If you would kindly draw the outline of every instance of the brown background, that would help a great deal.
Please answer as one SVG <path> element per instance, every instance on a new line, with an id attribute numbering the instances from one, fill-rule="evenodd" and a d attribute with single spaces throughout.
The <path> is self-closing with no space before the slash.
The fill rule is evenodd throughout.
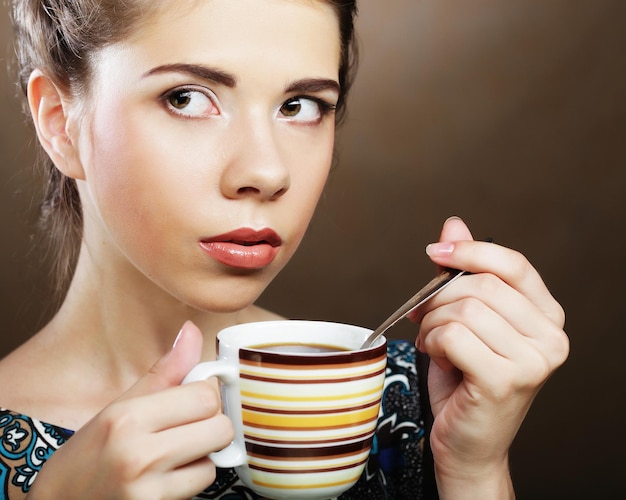
<path id="1" fill-rule="evenodd" d="M 622 0 L 464 1 L 442 0 L 362 0 L 359 28 L 363 57 L 347 123 L 338 136 L 339 161 L 308 236 L 298 254 L 260 302 L 288 316 L 345 321 L 373 327 L 435 272 L 423 253 L 424 246 L 437 237 L 441 222 L 451 214 L 462 215 L 478 237 L 492 236 L 501 244 L 519 248 L 535 263 L 566 310 L 572 349 L 569 361 L 544 387 L 520 432 L 511 455 L 519 499 L 568 499 L 615 498 L 624 488 L 624 375 L 623 362 L 626 334 L 622 321 L 625 267 L 626 109 L 626 3 Z M 1 246 L 0 316 L 6 324 L 0 339 L 0 356 L 25 339 L 46 317 L 45 275 L 27 255 L 38 245 L 32 228 L 31 139 L 20 115 L 13 86 L 1 71 L 0 135 L 0 220 L 3 242 Z M 413 328 L 407 321 L 396 328 L 392 336 L 413 338 Z M 3 9 L 1 21 L 2 47 L 8 46 L 8 22 Z"/>

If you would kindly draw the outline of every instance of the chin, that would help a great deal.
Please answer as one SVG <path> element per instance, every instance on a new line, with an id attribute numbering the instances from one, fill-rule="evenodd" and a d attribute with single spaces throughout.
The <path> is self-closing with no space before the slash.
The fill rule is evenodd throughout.
<path id="1" fill-rule="evenodd" d="M 240 301 L 242 300 L 225 302 L 217 301 L 213 301 L 209 303 L 203 303 L 195 307 L 203 312 L 212 313 L 219 313 L 224 314 L 235 313 L 244 309 L 254 304 L 255 301 L 258 296 L 253 299 L 255 300 L 245 301 Z"/>
<path id="2" fill-rule="evenodd" d="M 244 309 L 254 304 L 270 282 L 264 279 L 262 283 L 249 283 L 237 284 L 233 286 L 226 286 L 220 287 L 217 291 L 213 286 L 206 294 L 189 297 L 190 300 L 184 301 L 197 309 L 211 313 L 233 313 Z"/>

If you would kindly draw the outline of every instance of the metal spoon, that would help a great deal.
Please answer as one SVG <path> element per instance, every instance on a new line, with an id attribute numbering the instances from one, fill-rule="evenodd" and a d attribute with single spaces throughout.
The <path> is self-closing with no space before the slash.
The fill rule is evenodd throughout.
<path id="1" fill-rule="evenodd" d="M 397 310 L 375 330 L 371 333 L 361 346 L 361 350 L 370 347 L 376 340 L 381 335 L 416 308 L 430 299 L 442 290 L 448 285 L 464 274 L 470 274 L 466 271 L 446 268 L 413 296 Z"/>

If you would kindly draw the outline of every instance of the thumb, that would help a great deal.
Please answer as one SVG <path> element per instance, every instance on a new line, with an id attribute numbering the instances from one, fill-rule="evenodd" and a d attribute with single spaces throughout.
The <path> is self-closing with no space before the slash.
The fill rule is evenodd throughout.
<path id="1" fill-rule="evenodd" d="M 128 391 L 123 395 L 122 399 L 153 393 L 171 387 L 179 385 L 187 374 L 201 359 L 203 340 L 202 331 L 193 323 L 187 320 L 181 329 L 171 349 L 153 365 L 149 372 L 145 375 Z"/>
<path id="2" fill-rule="evenodd" d="M 473 237 L 468 227 L 460 217 L 452 216 L 445 221 L 439 239 L 440 242 L 450 242 L 468 240 L 473 240 Z"/>
<path id="3" fill-rule="evenodd" d="M 438 261 L 441 260 L 433 256 L 429 249 L 436 247 L 440 248 L 444 253 L 448 253 L 452 247 L 451 243 L 456 241 L 473 240 L 473 237 L 468 227 L 460 217 L 456 216 L 452 216 L 445 221 L 442 228 L 439 239 L 440 244 L 434 244 L 428 245 L 426 251 L 432 260 L 437 263 L 438 272 L 441 272 L 446 266 Z"/>

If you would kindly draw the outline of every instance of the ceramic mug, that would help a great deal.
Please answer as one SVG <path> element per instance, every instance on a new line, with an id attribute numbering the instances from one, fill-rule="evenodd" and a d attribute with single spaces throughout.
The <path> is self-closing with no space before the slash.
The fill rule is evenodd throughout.
<path id="1" fill-rule="evenodd" d="M 242 324 L 226 328 L 218 333 L 218 360 L 201 363 L 192 369 L 183 383 L 206 379 L 215 376 L 221 380 L 224 411 L 232 421 L 235 431 L 234 441 L 223 450 L 209 455 L 217 467 L 235 467 L 242 482 L 258 494 L 272 499 L 326 499 L 335 497 L 351 487 L 359 478 L 368 458 L 379 412 L 386 367 L 386 340 L 383 336 L 370 348 L 361 350 L 360 345 L 372 331 L 353 325 L 315 321 L 285 320 Z"/>

